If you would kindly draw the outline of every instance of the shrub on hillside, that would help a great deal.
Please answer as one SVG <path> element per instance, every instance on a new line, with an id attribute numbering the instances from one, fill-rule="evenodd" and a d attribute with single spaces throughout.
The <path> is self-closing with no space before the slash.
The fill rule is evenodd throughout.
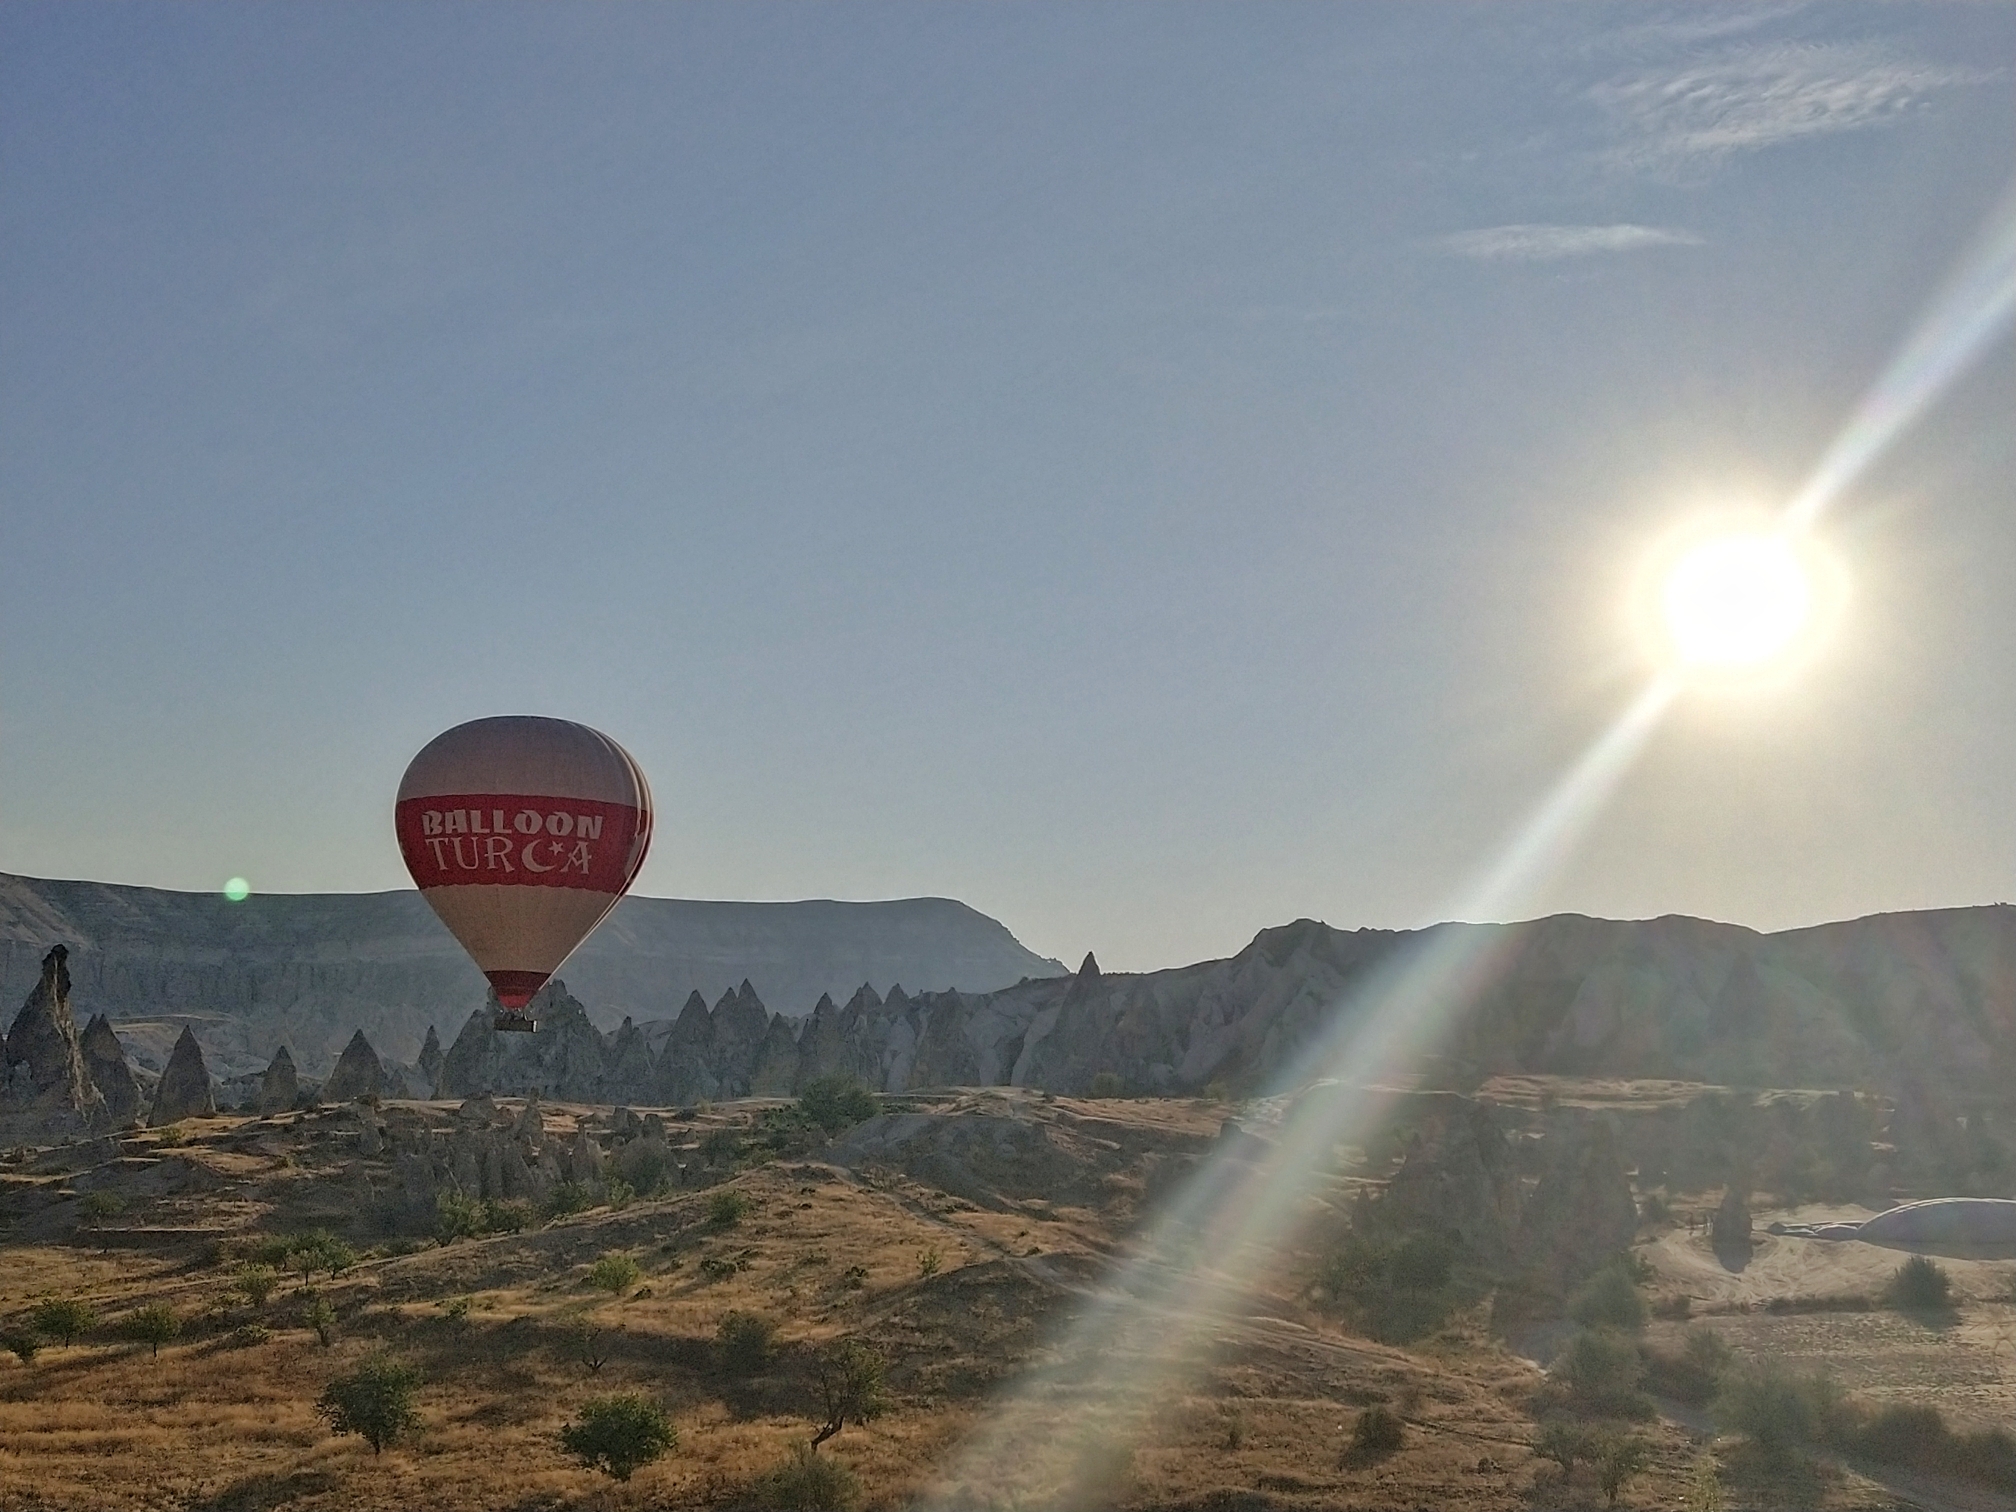
<path id="1" fill-rule="evenodd" d="M 1945 1269 L 1925 1256 L 1914 1255 L 1895 1271 L 1885 1290 L 1885 1298 L 1893 1307 L 1910 1311 L 1943 1311 L 1951 1308 L 1953 1300 L 1951 1279 Z"/>
<path id="2" fill-rule="evenodd" d="M 233 1275 L 233 1288 L 245 1297 L 254 1307 L 263 1307 L 279 1284 L 279 1274 L 272 1266 L 254 1262 L 239 1264 Z"/>
<path id="3" fill-rule="evenodd" d="M 1623 1488 L 1649 1465 L 1651 1458 L 1650 1444 L 1632 1435 L 1616 1435 L 1600 1441 L 1595 1457 L 1599 1483 L 1605 1494 L 1607 1505 L 1615 1507 Z"/>
<path id="4" fill-rule="evenodd" d="M 1453 1239 L 1439 1233 L 1369 1234 L 1353 1230 L 1321 1263 L 1313 1288 L 1334 1309 L 1351 1314 L 1371 1336 L 1392 1343 L 1409 1343 L 1438 1327 L 1458 1300 L 1452 1285 L 1458 1249 Z"/>
<path id="5" fill-rule="evenodd" d="M 1340 1456 L 1340 1463 L 1357 1465 L 1370 1464 L 1393 1454 L 1403 1446 L 1406 1435 L 1405 1421 L 1387 1405 L 1375 1403 L 1363 1409 L 1354 1422 L 1351 1434 Z"/>
<path id="6" fill-rule="evenodd" d="M 312 1292 L 304 1302 L 301 1312 L 301 1325 L 316 1333 L 318 1344 L 327 1349 L 332 1344 L 336 1313 L 328 1299 Z"/>
<path id="7" fill-rule="evenodd" d="M 484 1204 L 479 1200 L 454 1191 L 443 1191 L 437 1196 L 436 1213 L 436 1234 L 444 1243 L 479 1236 L 487 1230 L 487 1217 Z"/>
<path id="8" fill-rule="evenodd" d="M 1569 1316 L 1585 1328 L 1608 1327 L 1631 1333 L 1641 1332 L 1647 1323 L 1648 1310 L 1631 1274 L 1624 1265 L 1612 1263 L 1597 1271 L 1570 1299 Z"/>
<path id="9" fill-rule="evenodd" d="M 736 1310 L 725 1314 L 717 1328 L 716 1342 L 722 1365 L 730 1373 L 737 1376 L 748 1376 L 764 1369 L 770 1362 L 775 1351 L 776 1325 L 771 1320 L 752 1313 Z"/>
<path id="10" fill-rule="evenodd" d="M 1564 1478 L 1571 1478 L 1576 1464 L 1591 1459 L 1596 1447 L 1596 1436 L 1584 1425 L 1561 1419 L 1554 1419 L 1543 1425 L 1531 1446 L 1538 1457 L 1553 1461 L 1559 1467 Z"/>
<path id="11" fill-rule="evenodd" d="M 357 1433 L 368 1441 L 376 1454 L 419 1421 L 412 1401 L 420 1379 L 416 1369 L 382 1352 L 365 1360 L 356 1371 L 332 1380 L 318 1400 L 317 1409 L 337 1435 Z"/>
<path id="12" fill-rule="evenodd" d="M 1573 1336 L 1554 1364 L 1549 1375 L 1566 1392 L 1569 1405 L 1583 1413 L 1596 1416 L 1642 1419 L 1652 1416 L 1652 1406 L 1640 1389 L 1644 1365 L 1635 1341 L 1627 1335 L 1612 1329 L 1584 1329 Z"/>
<path id="13" fill-rule="evenodd" d="M 806 1084 L 798 1098 L 797 1108 L 829 1135 L 874 1117 L 878 1111 L 878 1102 L 873 1094 L 852 1077 L 836 1074 L 816 1078 Z"/>
<path id="14" fill-rule="evenodd" d="M 581 1408 L 579 1420 L 564 1425 L 559 1434 L 562 1448 L 587 1468 L 595 1469 L 620 1481 L 628 1481 L 636 1470 L 655 1461 L 676 1446 L 678 1436 L 662 1408 L 641 1394 L 625 1394 L 589 1400 Z"/>
<path id="15" fill-rule="evenodd" d="M 1839 1389 L 1830 1378 L 1820 1374 L 1797 1376 L 1777 1365 L 1768 1365 L 1730 1375 L 1715 1400 L 1714 1413 L 1720 1428 L 1744 1436 L 1767 1459 L 1783 1461 L 1824 1440 L 1842 1408 Z"/>
<path id="16" fill-rule="evenodd" d="M 759 1504 L 783 1512 L 847 1512 L 858 1496 L 858 1480 L 848 1468 L 833 1459 L 819 1456 L 810 1446 L 796 1445 L 783 1463 L 762 1479 Z"/>
<path id="17" fill-rule="evenodd" d="M 636 1260 L 628 1254 L 612 1253 L 599 1258 L 590 1269 L 587 1278 L 590 1285 L 613 1294 L 621 1293 L 639 1280 L 641 1272 Z"/>
<path id="18" fill-rule="evenodd" d="M 713 1193 L 708 1202 L 708 1220 L 716 1227 L 722 1228 L 736 1226 L 751 1210 L 752 1204 L 744 1192 L 730 1188 L 723 1188 Z"/>
<path id="19" fill-rule="evenodd" d="M 1122 1097 L 1125 1092 L 1125 1083 L 1118 1074 L 1110 1071 L 1102 1071 L 1094 1075 L 1089 1083 L 1088 1092 L 1089 1097 L 1097 1099 L 1112 1099 Z"/>

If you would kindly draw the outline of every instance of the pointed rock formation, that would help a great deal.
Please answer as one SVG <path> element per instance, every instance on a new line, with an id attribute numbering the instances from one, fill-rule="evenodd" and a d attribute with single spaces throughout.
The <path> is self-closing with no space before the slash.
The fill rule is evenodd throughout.
<path id="1" fill-rule="evenodd" d="M 330 1103 L 350 1102 L 360 1097 L 381 1097 L 385 1094 L 386 1082 L 383 1064 L 361 1029 L 353 1034 L 321 1092 L 323 1100 Z"/>
<path id="2" fill-rule="evenodd" d="M 722 1095 L 716 1063 L 715 1021 L 697 990 L 688 997 L 660 1053 L 655 1068 L 652 1098 L 638 1100 L 659 1102 L 669 1106 L 687 1106 Z"/>
<path id="3" fill-rule="evenodd" d="M 215 1112 L 214 1096 L 202 1052 L 191 1030 L 185 1025 L 175 1045 L 160 1079 L 148 1120 L 151 1126 L 159 1127 L 188 1117 L 209 1116 Z"/>
<path id="4" fill-rule="evenodd" d="M 750 1083 L 751 1096 L 788 1096 L 794 1091 L 798 1060 L 796 1037 L 789 1022 L 781 1014 L 771 1017 Z"/>
<path id="5" fill-rule="evenodd" d="M 1629 1248 L 1636 1234 L 1638 1213 L 1628 1177 L 1609 1123 L 1599 1116 L 1557 1121 L 1548 1131 L 1541 1147 L 1556 1146 L 1546 1168 L 1520 1216 L 1520 1246 L 1528 1263 L 1570 1286 Z"/>
<path id="6" fill-rule="evenodd" d="M 725 994 L 714 1010 L 715 1069 L 722 1097 L 749 1096 L 769 1032 L 770 1015 L 746 977 L 737 992 Z"/>
<path id="7" fill-rule="evenodd" d="M 67 948 L 58 944 L 44 956 L 39 983 L 28 996 L 7 1035 L 0 1078 L 0 1103 L 8 1114 L 45 1125 L 50 1132 L 69 1131 L 103 1118 L 104 1100 L 88 1075 L 69 1003 L 70 978 L 67 966 Z"/>
<path id="8" fill-rule="evenodd" d="M 643 1033 L 627 1015 L 609 1044 L 603 1085 L 597 1100 L 613 1102 L 646 1102 L 650 1097 L 655 1068 Z"/>
<path id="9" fill-rule="evenodd" d="M 804 1024 L 797 1037 L 797 1063 L 793 1086 L 799 1088 L 817 1077 L 838 1074 L 859 1076 L 852 1062 L 843 1032 L 843 1014 L 828 995 L 822 994 L 810 1017 Z"/>
<path id="10" fill-rule="evenodd" d="M 143 1099 L 122 1045 L 106 1017 L 100 1014 L 92 1017 L 81 1036 L 80 1047 L 87 1075 L 104 1100 L 106 1117 L 115 1124 L 122 1125 L 139 1118 L 143 1110 Z"/>
<path id="11" fill-rule="evenodd" d="M 262 1077 L 257 1107 L 260 1113 L 269 1114 L 286 1111 L 294 1106 L 300 1094 L 297 1072 L 288 1047 L 282 1043 L 277 1049 Z"/>
<path id="12" fill-rule="evenodd" d="M 1088 951 L 1077 973 L 1078 977 L 1086 979 L 1096 979 L 1101 976 L 1101 972 L 1093 952 Z"/>
<path id="13" fill-rule="evenodd" d="M 444 1054 L 436 1027 L 429 1024 L 423 1045 L 415 1065 L 426 1085 L 421 1089 L 422 1095 L 431 1095 L 434 1087 L 438 1081 L 444 1058 Z"/>
<path id="14" fill-rule="evenodd" d="M 434 1095 L 443 1098 L 461 1098 L 483 1093 L 516 1096 L 532 1094 L 583 1101 L 601 1101 L 608 1070 L 608 1050 L 582 1005 L 557 978 L 541 989 L 528 1007 L 539 1027 L 534 1034 L 498 1032 L 493 1025 L 495 1006 L 472 1014 L 444 1058 Z"/>

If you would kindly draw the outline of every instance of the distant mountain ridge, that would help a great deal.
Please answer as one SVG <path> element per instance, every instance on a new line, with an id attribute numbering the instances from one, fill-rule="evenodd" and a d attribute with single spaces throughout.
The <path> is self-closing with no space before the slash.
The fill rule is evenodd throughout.
<path id="1" fill-rule="evenodd" d="M 80 1012 L 104 1012 L 114 1020 L 194 1019 L 207 1049 L 226 1052 L 213 1071 L 226 1076 L 261 1065 L 283 1041 L 307 1073 L 322 1074 L 359 1027 L 383 1053 L 411 1062 L 430 1023 L 449 1033 L 486 1000 L 483 979 L 417 893 L 257 895 L 235 904 L 218 895 L 0 874 L 0 1013 L 10 1014 L 38 982 L 41 960 L 52 944 L 65 943 Z M 601 1023 L 674 1017 L 691 992 L 711 999 L 749 979 L 767 1001 L 793 1014 L 809 1012 L 822 993 L 850 994 L 861 984 L 984 991 L 1067 968 L 1024 948 L 1002 924 L 953 899 L 927 898 L 871 902 L 740 903 L 630 897 L 565 966 L 565 976 Z"/>

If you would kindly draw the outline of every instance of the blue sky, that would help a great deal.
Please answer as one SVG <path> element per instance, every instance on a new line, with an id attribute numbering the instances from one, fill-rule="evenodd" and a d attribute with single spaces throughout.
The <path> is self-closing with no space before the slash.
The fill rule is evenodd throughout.
<path id="1" fill-rule="evenodd" d="M 1227 952 L 1288 917 L 1397 926 L 1433 919 L 1642 680 L 1623 588 L 1652 540 L 1705 504 L 1790 494 L 1905 339 L 2010 182 L 2016 9 L 2002 5 L 144 6 L 15 2 L 0 13 L 0 870 L 204 889 L 236 873 L 282 892 L 402 886 L 389 803 L 405 760 L 439 728 L 490 712 L 548 712 L 604 727 L 641 759 L 663 807 L 643 892 L 693 897 L 960 896 L 1048 953 L 1141 968 Z M 1690 912 L 1763 926 L 2016 895 L 2016 586 L 2010 344 L 2004 338 L 1838 506 L 1827 526 L 1854 586 L 1829 654 L 1768 699 L 1693 701 L 1668 723 L 1571 863 L 1518 911 Z"/>

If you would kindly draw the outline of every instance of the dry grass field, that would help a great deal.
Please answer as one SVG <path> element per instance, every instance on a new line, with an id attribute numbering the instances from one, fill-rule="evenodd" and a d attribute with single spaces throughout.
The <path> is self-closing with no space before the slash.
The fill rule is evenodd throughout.
<path id="1" fill-rule="evenodd" d="M 311 1288 L 336 1314 L 326 1347 L 306 1324 L 301 1277 L 285 1278 L 262 1306 L 233 1290 L 235 1265 L 257 1235 L 349 1226 L 386 1163 L 359 1155 L 348 1109 L 264 1119 L 215 1118 L 74 1155 L 29 1152 L 0 1169 L 12 1222 L 0 1236 L 0 1326 L 52 1296 L 88 1299 L 99 1321 L 74 1344 L 46 1343 L 29 1362 L 0 1354 L 0 1508 L 186 1512 L 255 1509 L 751 1508 L 778 1504 L 768 1476 L 812 1436 L 820 1413 L 811 1362 L 834 1339 L 866 1340 L 887 1360 L 888 1411 L 818 1450 L 852 1474 L 859 1508 L 902 1508 L 931 1486 L 968 1506 L 1043 1504 L 933 1481 L 937 1466 L 1012 1385 L 1056 1433 L 1084 1433 L 1107 1404 L 1055 1341 L 1089 1301 L 1156 1190 L 1215 1136 L 1224 1111 L 1212 1104 L 951 1093 L 907 1102 L 899 1115 L 952 1131 L 1004 1113 L 1042 1129 L 1041 1160 L 1012 1151 L 907 1169 L 807 1155 L 744 1165 L 724 1182 L 564 1216 L 512 1234 L 397 1245 L 352 1229 L 361 1259 Z M 1104 1505 L 1145 1509 L 1512 1509 L 1603 1505 L 1588 1471 L 1568 1485 L 1531 1451 L 1539 1370 L 1487 1333 L 1481 1306 L 1404 1351 L 1352 1336 L 1306 1301 L 1307 1256 L 1287 1253 L 1217 1325 L 1184 1381 L 1110 1457 L 1097 1482 Z M 589 1398 L 638 1391 L 664 1406 L 679 1434 L 675 1450 L 622 1484 L 580 1467 L 562 1451 L 558 1433 Z M 315 1408 L 325 1384 L 383 1349 L 419 1370 L 418 1426 L 383 1451 L 332 1433 Z M 1678 1509 L 1695 1497 L 1700 1445 L 1681 1423 L 1644 1424 L 1652 1461 L 1619 1504 Z M 1371 1404 L 1388 1404 L 1408 1425 L 1398 1452 L 1368 1464 L 1343 1462 L 1350 1424 Z M 774 1355 L 747 1373 L 731 1369 L 715 1341 L 729 1312 L 754 1313 L 776 1324 Z M 1963 1330 L 1923 1373 L 1927 1392 L 1948 1390 L 1962 1366 L 1982 1379 L 1991 1350 Z M 1836 1469 L 1811 1488 L 1815 1504 L 1842 1508 L 1896 1505 L 1879 1485 Z M 120 1321 L 153 1302 L 174 1307 L 183 1331 L 155 1352 L 122 1336 Z M 123 1180 L 129 1205 L 98 1234 L 80 1220 L 80 1188 Z M 1873 1313 L 1858 1324 L 1908 1329 L 1845 1344 L 1874 1358 L 1926 1347 L 1900 1320 Z M 708 1109 L 685 1133 L 746 1127 L 760 1104 Z M 613 1292 L 590 1283 L 591 1267 L 609 1255 L 633 1260 L 637 1275 Z M 551 1106 L 544 1115 L 556 1136 L 607 1111 Z M 1734 1314 L 1735 1328 L 1822 1327 L 1815 1319 Z M 1740 1349 L 1784 1350 L 1789 1341 L 1743 1334 Z M 402 1105 L 421 1118 L 452 1120 L 450 1105 Z M 723 1214 L 722 1192 L 740 1194 L 740 1216 Z"/>

